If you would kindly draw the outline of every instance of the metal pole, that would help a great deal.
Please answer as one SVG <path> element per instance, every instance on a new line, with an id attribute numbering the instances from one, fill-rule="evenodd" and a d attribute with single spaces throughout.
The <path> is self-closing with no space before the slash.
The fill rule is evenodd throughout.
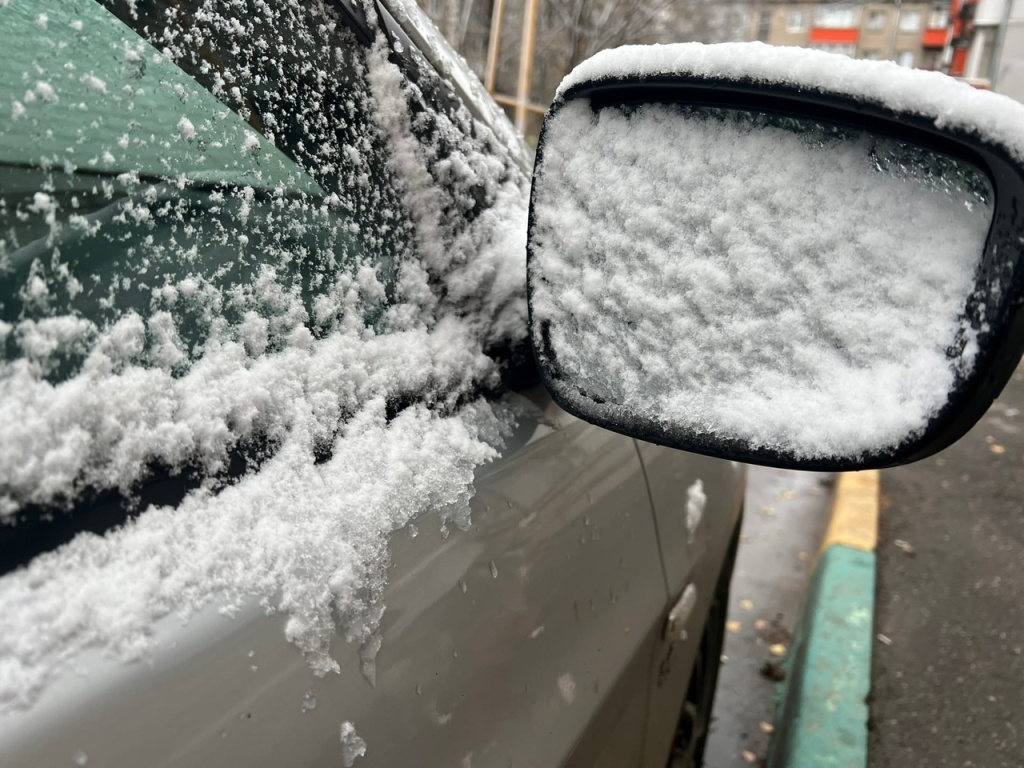
<path id="1" fill-rule="evenodd" d="M 887 59 L 895 61 L 895 55 L 896 39 L 900 20 L 901 6 L 901 0 L 895 0 L 895 16 L 889 42 L 889 49 Z"/>
<path id="2" fill-rule="evenodd" d="M 495 0 L 492 10 L 490 33 L 485 78 L 485 89 L 493 95 L 495 90 L 498 60 L 500 49 L 504 7 L 504 0 Z"/>
<path id="3" fill-rule="evenodd" d="M 1000 25 L 997 29 L 989 69 L 989 78 L 990 87 L 994 90 L 996 86 L 1009 20 L 1014 0 L 1004 0 L 1003 14 Z"/>
<path id="4" fill-rule="evenodd" d="M 527 117 L 527 105 L 530 99 L 530 90 L 535 43 L 536 19 L 538 0 L 527 0 L 523 31 L 515 114 L 515 124 L 520 133 L 525 134 Z"/>

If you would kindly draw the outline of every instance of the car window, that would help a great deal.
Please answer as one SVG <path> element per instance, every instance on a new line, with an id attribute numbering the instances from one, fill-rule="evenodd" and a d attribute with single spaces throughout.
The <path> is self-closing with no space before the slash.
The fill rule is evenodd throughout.
<path id="1" fill-rule="evenodd" d="M 205 478 L 236 476 L 260 462 L 278 438 L 273 415 L 282 392 L 268 393 L 260 403 L 212 405 L 213 420 L 181 411 L 211 407 L 177 404 L 169 388 L 198 365 L 224 378 L 278 352 L 304 349 L 338 329 L 372 334 L 400 324 L 402 298 L 395 293 L 402 264 L 416 259 L 413 231 L 390 160 L 388 140 L 375 121 L 364 44 L 347 19 L 318 4 L 303 8 L 254 2 L 106 0 L 57 4 L 42 14 L 25 4 L 5 8 L 0 40 L 14 65 L 0 69 L 0 102 L 11 105 L 11 119 L 0 133 L 0 381 L 8 424 L 7 449 L 0 456 L 0 521 L 19 525 L 0 525 L 0 573 L 87 530 L 104 532 L 151 503 L 174 504 Z M 89 391 L 115 386 L 119 404 L 106 412 L 89 403 Z M 178 418 L 208 423 L 201 429 L 158 437 L 160 426 Z M 137 421 L 149 434 L 149 445 L 126 445 L 126 428 Z M 238 18 L 246 19 L 243 46 Z"/>
<path id="2" fill-rule="evenodd" d="M 63 40 L 18 58 L 34 62 L 32 77 L 13 66 L 0 75 L 0 99 L 13 105 L 12 129 L 0 140 L 0 333 L 5 360 L 20 359 L 54 381 L 73 376 L 102 345 L 105 333 L 115 327 L 124 344 L 104 347 L 113 366 L 128 359 L 180 373 L 220 339 L 242 339 L 250 357 L 308 341 L 342 322 L 377 323 L 392 296 L 397 263 L 409 255 L 411 227 L 388 167 L 385 141 L 368 116 L 366 75 L 356 37 L 339 16 L 276 9 L 263 2 L 234 3 L 230 13 L 216 13 L 215 3 L 165 0 L 143 3 L 108 0 L 62 6 L 45 14 L 7 12 L 0 39 L 7 49 L 38 45 L 39 26 L 63 28 Z M 350 285 L 362 286 L 363 301 L 346 301 Z M 246 45 L 240 45 L 238 18 L 246 18 Z"/>

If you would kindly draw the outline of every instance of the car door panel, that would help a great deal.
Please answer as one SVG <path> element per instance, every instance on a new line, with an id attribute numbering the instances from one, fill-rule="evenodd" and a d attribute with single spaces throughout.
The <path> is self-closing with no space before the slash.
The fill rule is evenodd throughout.
<path id="1" fill-rule="evenodd" d="M 659 638 L 653 662 L 644 765 L 651 768 L 663 768 L 700 644 L 702 632 L 742 509 L 745 487 L 746 470 L 742 465 L 687 453 L 638 440 L 638 447 L 648 481 L 658 527 L 659 542 L 672 602 L 677 601 L 689 585 L 696 591 L 696 603 L 685 623 L 685 639 Z"/>
<path id="2" fill-rule="evenodd" d="M 369 720 L 366 739 L 386 744 L 377 761 L 368 759 L 367 765 L 403 765 L 410 755 L 430 755 L 425 765 L 559 765 L 579 743 L 588 725 L 603 708 L 612 713 L 595 751 L 622 742 L 638 756 L 643 723 L 610 694 L 621 679 L 624 688 L 646 685 L 647 629 L 660 618 L 665 597 L 652 518 L 639 462 L 628 440 L 569 418 L 536 389 L 532 394 L 546 409 L 539 422 L 519 426 L 533 434 L 521 449 L 477 475 L 472 528 L 429 545 L 435 565 L 403 577 L 406 560 L 418 558 L 423 537 L 437 537 L 426 522 L 417 538 L 395 541 L 395 572 L 384 622 L 385 642 L 378 658 L 378 686 L 410 686 L 412 676 L 421 691 L 411 705 L 409 740 L 394 741 L 392 706 Z M 443 593 L 425 610 L 420 595 L 429 580 Z M 371 739 L 374 723 L 382 729 L 378 739 Z M 409 611 L 422 611 L 413 622 L 405 617 Z"/>

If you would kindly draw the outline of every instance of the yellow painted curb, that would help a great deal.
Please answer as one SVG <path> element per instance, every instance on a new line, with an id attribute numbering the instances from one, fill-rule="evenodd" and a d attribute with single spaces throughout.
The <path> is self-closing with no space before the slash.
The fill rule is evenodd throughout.
<path id="1" fill-rule="evenodd" d="M 880 474 L 877 469 L 858 472 L 844 473 L 839 475 L 830 523 L 822 544 L 822 551 L 835 544 L 840 544 L 855 549 L 872 552 L 876 549 L 877 539 L 877 526 L 879 510 L 879 492 Z"/>

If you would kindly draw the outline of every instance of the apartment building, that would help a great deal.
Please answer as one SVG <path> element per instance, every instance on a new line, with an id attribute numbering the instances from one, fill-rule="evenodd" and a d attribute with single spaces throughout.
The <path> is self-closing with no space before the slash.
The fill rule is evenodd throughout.
<path id="1" fill-rule="evenodd" d="M 844 54 L 857 58 L 894 60 L 903 66 L 927 69 L 942 69 L 943 53 L 949 41 L 950 29 L 950 0 L 915 2 L 837 2 L 825 0 L 792 0 L 784 1 L 762 0 L 752 10 L 748 38 L 776 45 L 810 47 Z"/>
<path id="2" fill-rule="evenodd" d="M 989 87 L 1024 102 L 1024 0 L 952 0 L 951 9 L 953 20 L 949 73 L 967 80 L 982 87 Z"/>

